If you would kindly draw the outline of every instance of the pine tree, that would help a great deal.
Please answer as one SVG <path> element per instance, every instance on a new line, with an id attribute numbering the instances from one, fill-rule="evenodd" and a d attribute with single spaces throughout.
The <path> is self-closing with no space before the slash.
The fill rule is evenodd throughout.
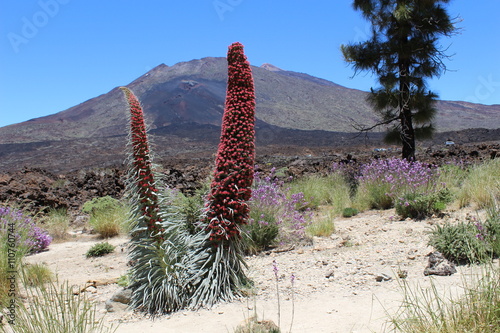
<path id="1" fill-rule="evenodd" d="M 372 34 L 369 40 L 359 43 L 340 46 L 346 61 L 352 64 L 355 71 L 370 71 L 377 76 L 380 87 L 371 90 L 368 100 L 376 112 L 382 116 L 382 121 L 371 127 L 362 130 L 368 130 L 381 125 L 392 125 L 386 137 L 387 142 L 400 142 L 402 146 L 402 158 L 409 160 L 415 160 L 415 138 L 423 138 L 431 136 L 434 130 L 432 122 L 436 112 L 435 105 L 437 95 L 427 89 L 426 79 L 440 76 L 446 69 L 442 59 L 447 57 L 438 42 L 439 37 L 452 35 L 456 30 L 454 23 L 442 5 L 450 0 L 354 0 L 353 5 L 372 25 Z"/>

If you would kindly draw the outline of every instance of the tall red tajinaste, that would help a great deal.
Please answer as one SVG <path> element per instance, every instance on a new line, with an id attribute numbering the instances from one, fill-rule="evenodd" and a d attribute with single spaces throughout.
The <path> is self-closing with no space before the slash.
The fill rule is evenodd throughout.
<path id="1" fill-rule="evenodd" d="M 208 198 L 207 211 L 208 227 L 211 233 L 210 240 L 216 242 L 222 242 L 241 235 L 238 225 L 246 223 L 249 215 L 249 209 L 247 202 L 251 196 L 251 187 L 254 176 L 255 144 L 255 99 L 253 79 L 251 69 L 243 50 L 243 45 L 237 42 L 229 46 L 227 58 L 228 66 L 228 80 L 220 143 L 218 149 L 214 177 Z"/>
<path id="2" fill-rule="evenodd" d="M 121 87 L 126 97 L 130 110 L 130 137 L 132 148 L 131 177 L 134 182 L 136 199 L 138 202 L 139 214 L 151 235 L 161 238 L 161 229 L 156 222 L 162 222 L 158 214 L 159 213 L 158 196 L 153 173 L 146 128 L 145 124 L 143 111 L 138 100 L 131 90 L 125 87 Z"/>

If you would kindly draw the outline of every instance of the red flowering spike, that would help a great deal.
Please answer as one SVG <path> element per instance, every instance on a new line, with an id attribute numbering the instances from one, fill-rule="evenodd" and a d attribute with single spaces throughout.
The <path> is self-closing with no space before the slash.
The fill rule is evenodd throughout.
<path id="1" fill-rule="evenodd" d="M 227 58 L 228 64 L 228 79 L 224 114 L 223 119 L 220 143 L 218 149 L 214 177 L 208 199 L 209 203 L 207 210 L 208 229 L 212 230 L 211 237 L 216 241 L 228 240 L 232 237 L 239 237 L 239 229 L 236 223 L 246 223 L 249 213 L 249 209 L 246 201 L 251 197 L 251 187 L 254 175 L 255 143 L 255 105 L 254 84 L 250 66 L 243 51 L 243 45 L 237 42 L 229 46 Z M 231 230 L 226 234 L 225 229 Z"/>
<path id="2" fill-rule="evenodd" d="M 130 128 L 132 151 L 132 157 L 133 161 L 130 173 L 135 183 L 136 190 L 138 197 L 139 208 L 145 223 L 154 234 L 158 234 L 159 228 L 155 222 L 162 222 L 157 213 L 159 209 L 157 192 L 153 175 L 152 164 L 150 159 L 147 135 L 143 111 L 137 98 L 129 89 L 125 87 L 119 88 L 124 92 L 130 109 Z"/>

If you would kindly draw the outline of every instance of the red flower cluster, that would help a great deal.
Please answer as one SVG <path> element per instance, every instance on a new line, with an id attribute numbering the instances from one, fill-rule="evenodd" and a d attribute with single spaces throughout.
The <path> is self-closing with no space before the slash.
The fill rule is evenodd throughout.
<path id="1" fill-rule="evenodd" d="M 251 187 L 254 175 L 255 143 L 255 100 L 253 79 L 250 66 L 243 51 L 243 45 L 239 43 L 233 43 L 229 48 L 227 57 L 228 65 L 228 81 L 221 137 L 217 155 L 215 172 L 208 199 L 207 215 L 208 227 L 211 231 L 211 240 L 217 242 L 228 240 L 232 237 L 239 237 L 240 231 L 238 225 L 246 223 L 249 213 L 247 202 L 251 196 Z"/>
<path id="2" fill-rule="evenodd" d="M 136 189 L 138 197 L 140 212 L 146 224 L 149 231 L 157 235 L 163 231 L 155 224 L 162 221 L 158 215 L 159 210 L 157 190 L 155 184 L 149 152 L 146 128 L 144 118 L 143 111 L 137 98 L 127 87 L 121 87 L 127 99 L 130 110 L 130 132 L 132 148 L 132 170 L 133 176 L 136 181 Z"/>

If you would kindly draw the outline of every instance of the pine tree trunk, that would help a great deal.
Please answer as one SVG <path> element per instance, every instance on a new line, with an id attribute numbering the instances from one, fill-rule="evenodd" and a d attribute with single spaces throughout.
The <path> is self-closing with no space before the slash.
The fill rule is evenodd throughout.
<path id="1" fill-rule="evenodd" d="M 415 136 L 414 129 L 412 123 L 412 119 L 411 110 L 407 109 L 403 109 L 401 113 L 401 129 L 402 151 L 402 158 L 411 161 L 415 161 Z"/>
<path id="2" fill-rule="evenodd" d="M 400 83 L 399 92 L 399 113 L 401 125 L 400 136 L 402 143 L 402 158 L 411 161 L 415 161 L 415 134 L 412 121 L 412 114 L 410 106 L 410 102 L 411 96 L 409 79 L 408 79 L 410 71 L 410 64 L 403 52 L 399 54 L 399 85 Z M 404 34 L 401 38 L 402 51 L 405 49 L 408 42 L 408 37 Z"/>

